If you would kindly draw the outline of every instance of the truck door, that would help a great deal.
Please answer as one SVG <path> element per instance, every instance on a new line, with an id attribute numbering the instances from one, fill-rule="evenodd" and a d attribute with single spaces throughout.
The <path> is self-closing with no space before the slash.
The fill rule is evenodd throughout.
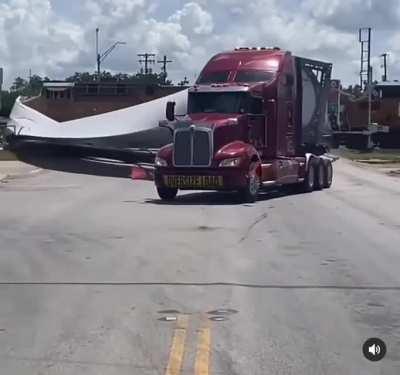
<path id="1" fill-rule="evenodd" d="M 248 142 L 254 146 L 261 155 L 262 155 L 265 145 L 266 136 L 265 131 L 265 124 L 266 118 L 263 112 L 263 100 L 262 98 L 250 96 L 249 101 L 249 105 L 248 124 L 249 128 L 248 135 Z"/>

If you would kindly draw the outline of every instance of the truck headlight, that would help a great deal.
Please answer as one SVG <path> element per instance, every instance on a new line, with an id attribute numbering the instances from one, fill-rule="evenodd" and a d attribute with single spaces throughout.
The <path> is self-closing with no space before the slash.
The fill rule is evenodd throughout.
<path id="1" fill-rule="evenodd" d="M 225 159 L 220 162 L 219 167 L 236 167 L 240 164 L 241 160 L 241 158 L 239 157 L 235 158 L 231 158 Z"/>
<path id="2" fill-rule="evenodd" d="M 168 165 L 167 161 L 164 159 L 158 156 L 156 156 L 155 161 L 155 165 L 159 167 L 163 167 Z"/>

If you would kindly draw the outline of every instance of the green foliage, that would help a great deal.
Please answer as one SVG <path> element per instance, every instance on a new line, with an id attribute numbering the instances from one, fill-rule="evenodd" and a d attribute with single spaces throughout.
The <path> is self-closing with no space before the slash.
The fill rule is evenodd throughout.
<path id="1" fill-rule="evenodd" d="M 169 80 L 167 80 L 163 74 L 146 74 L 139 73 L 132 75 L 127 74 L 123 73 L 118 73 L 114 75 L 109 72 L 103 71 L 100 76 L 100 82 L 119 82 L 135 84 L 155 84 L 170 85 L 173 83 Z M 66 78 L 66 81 L 71 82 L 85 83 L 92 82 L 97 82 L 97 74 L 92 74 L 88 72 L 77 72 L 71 76 Z"/>
<path id="2" fill-rule="evenodd" d="M 3 91 L 1 96 L 2 100 L 2 107 L 0 111 L 0 116 L 8 117 L 10 113 L 16 99 L 20 94 L 17 92 L 13 92 Z"/>
<path id="3" fill-rule="evenodd" d="M 0 111 L 0 116 L 8 117 L 15 101 L 18 96 L 36 96 L 40 94 L 44 82 L 51 81 L 47 76 L 43 78 L 38 75 L 33 75 L 28 81 L 20 77 L 16 77 L 9 91 L 2 91 L 2 108 Z M 103 71 L 100 78 L 101 82 L 116 82 L 136 84 L 151 84 L 172 85 L 172 81 L 168 80 L 164 73 L 157 74 L 155 73 L 144 75 L 146 74 L 139 73 L 132 75 L 122 73 L 112 74 L 109 72 Z M 66 81 L 71 82 L 84 83 L 97 82 L 97 74 L 93 74 L 88 72 L 77 72 L 73 75 L 66 78 Z M 180 83 L 188 83 L 185 76 L 185 80 Z"/>

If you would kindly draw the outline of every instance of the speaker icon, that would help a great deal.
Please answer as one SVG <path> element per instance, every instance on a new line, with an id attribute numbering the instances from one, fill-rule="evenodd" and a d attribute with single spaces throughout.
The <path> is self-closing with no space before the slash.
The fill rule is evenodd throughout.
<path id="1" fill-rule="evenodd" d="M 379 355 L 381 351 L 381 347 L 379 345 L 375 344 L 371 345 L 368 349 L 369 353 L 371 353 L 373 355 Z"/>
<path id="2" fill-rule="evenodd" d="M 386 353 L 386 346 L 384 342 L 380 339 L 378 338 L 370 338 L 364 343 L 363 348 L 363 353 L 366 358 L 371 361 L 378 361 L 382 359 L 385 355 Z"/>

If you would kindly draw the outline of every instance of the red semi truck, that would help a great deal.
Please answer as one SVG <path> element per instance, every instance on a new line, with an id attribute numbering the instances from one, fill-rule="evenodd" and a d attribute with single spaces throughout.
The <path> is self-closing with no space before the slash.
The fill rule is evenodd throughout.
<path id="1" fill-rule="evenodd" d="M 327 119 L 327 102 L 332 64 L 293 56 L 290 52 L 275 48 L 238 48 L 233 51 L 216 55 L 206 64 L 194 86 L 189 89 L 187 115 L 175 116 L 173 102 L 168 103 L 166 112 L 168 121 L 161 122 L 160 126 L 169 128 L 173 135 L 173 142 L 160 149 L 156 156 L 154 178 L 159 197 L 164 200 L 171 200 L 175 198 L 179 190 L 228 190 L 237 191 L 244 202 L 254 202 L 261 188 L 290 185 L 305 192 L 331 187 L 333 172 L 331 159 L 325 156 L 330 138 L 330 131 Z"/>

